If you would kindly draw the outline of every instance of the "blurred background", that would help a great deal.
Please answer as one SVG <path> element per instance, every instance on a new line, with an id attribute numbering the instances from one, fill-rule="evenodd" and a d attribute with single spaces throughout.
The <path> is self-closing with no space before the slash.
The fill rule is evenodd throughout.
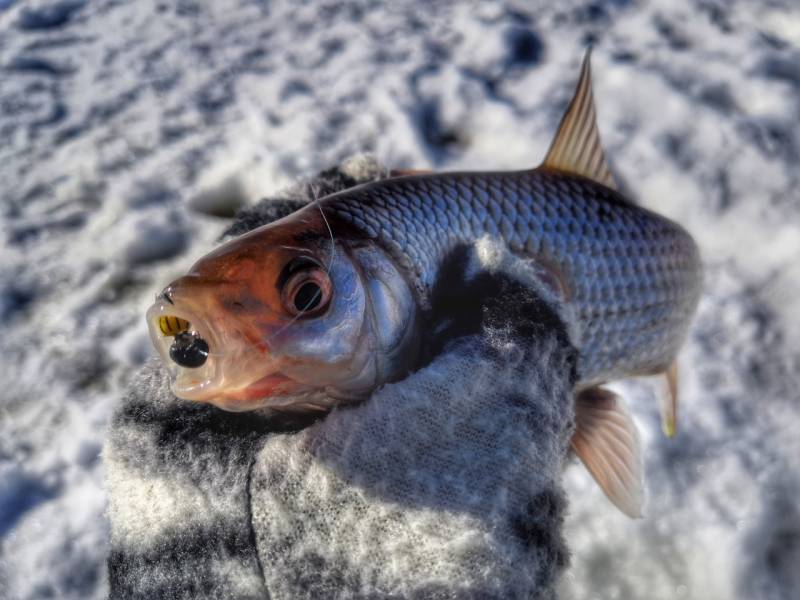
<path id="1" fill-rule="evenodd" d="M 561 586 L 563 598 L 800 599 L 800 220 L 800 5 L 794 0 L 563 0 L 559 2 L 293 2 L 157 0 L 0 0 L 0 514 L 0 598 L 103 598 L 107 591 L 104 560 L 108 544 L 101 451 L 106 423 L 133 372 L 153 354 L 142 315 L 156 292 L 212 246 L 237 209 L 357 152 L 371 152 L 389 166 L 443 169 L 519 169 L 539 164 L 572 92 L 584 50 L 591 42 L 599 125 L 609 158 L 626 195 L 686 225 L 698 241 L 706 264 L 706 289 L 694 327 L 680 360 L 682 405 L 677 439 L 663 439 L 650 387 L 640 382 L 619 384 L 643 432 L 649 500 L 646 519 L 634 522 L 617 513 L 582 468 L 569 468 L 564 476 L 571 503 L 565 532 L 574 557 Z"/>

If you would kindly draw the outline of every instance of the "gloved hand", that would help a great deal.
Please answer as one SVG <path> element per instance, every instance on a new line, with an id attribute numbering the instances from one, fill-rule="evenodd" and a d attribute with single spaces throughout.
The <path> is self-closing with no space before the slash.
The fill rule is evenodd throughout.
<path id="1" fill-rule="evenodd" d="M 236 414 L 175 399 L 157 365 L 150 365 L 135 383 L 113 423 L 105 455 L 109 484 L 113 550 L 109 561 L 112 597 L 317 598 L 339 597 L 454 598 L 548 598 L 568 556 L 560 532 L 564 501 L 559 481 L 573 425 L 572 395 L 575 352 L 569 341 L 567 315 L 559 314 L 535 275 L 501 249 L 483 243 L 460 251 L 447 272 L 453 275 L 434 295 L 433 310 L 440 315 L 427 365 L 404 380 L 379 389 L 362 405 L 337 409 L 320 421 L 294 433 L 274 431 L 275 422 L 257 413 Z"/>

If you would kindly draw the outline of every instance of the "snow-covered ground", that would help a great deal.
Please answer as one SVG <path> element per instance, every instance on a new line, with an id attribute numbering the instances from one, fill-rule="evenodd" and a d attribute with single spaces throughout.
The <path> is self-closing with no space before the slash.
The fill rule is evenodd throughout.
<path id="1" fill-rule="evenodd" d="M 683 223 L 698 239 L 707 265 L 706 288 L 693 332 L 682 356 L 680 435 L 672 441 L 660 437 L 656 406 L 642 382 L 620 385 L 638 417 L 645 441 L 649 499 L 647 519 L 631 522 L 614 510 L 581 468 L 567 470 L 571 502 L 566 536 L 573 551 L 572 566 L 562 585 L 564 598 L 800 599 L 800 167 L 800 5 L 794 0 L 609 0 L 544 2 L 305 2 L 118 0 L 0 1 L 0 185 L 2 236 L 0 264 L 0 598 L 103 598 L 107 536 L 100 450 L 108 417 L 128 378 L 152 352 L 142 317 L 155 292 L 211 246 L 237 208 L 355 152 L 372 151 L 386 164 L 443 169 L 506 169 L 534 166 L 542 157 L 574 84 L 584 47 L 591 41 L 600 126 L 614 169 L 631 197 Z"/>

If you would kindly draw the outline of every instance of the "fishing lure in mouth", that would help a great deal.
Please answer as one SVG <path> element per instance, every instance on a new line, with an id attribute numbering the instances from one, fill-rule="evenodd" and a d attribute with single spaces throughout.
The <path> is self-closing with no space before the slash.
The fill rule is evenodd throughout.
<path id="1" fill-rule="evenodd" d="M 544 162 L 536 168 L 510 172 L 419 172 L 365 184 L 323 198 L 286 217 L 231 240 L 198 261 L 187 274 L 170 284 L 146 314 L 153 342 L 173 376 L 173 392 L 181 398 L 212 403 L 227 410 L 244 411 L 265 407 L 325 411 L 334 403 L 363 398 L 380 385 L 403 377 L 417 365 L 421 340 L 430 324 L 421 322 L 447 259 L 455 249 L 485 239 L 504 245 L 513 255 L 535 267 L 559 301 L 576 316 L 574 343 L 578 351 L 574 450 L 613 502 L 630 516 L 641 513 L 642 489 L 638 439 L 632 419 L 619 399 L 601 384 L 633 376 L 662 374 L 669 385 L 662 404 L 664 431 L 674 435 L 677 403 L 675 360 L 698 301 L 703 273 L 697 248 L 690 235 L 677 224 L 624 198 L 617 190 L 602 147 L 597 126 L 587 52 L 575 93 Z"/>

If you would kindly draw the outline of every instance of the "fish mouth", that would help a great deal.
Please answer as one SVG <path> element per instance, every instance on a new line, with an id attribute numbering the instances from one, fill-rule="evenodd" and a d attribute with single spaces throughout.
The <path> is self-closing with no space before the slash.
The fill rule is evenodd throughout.
<path id="1" fill-rule="evenodd" d="M 238 337 L 199 316 L 199 312 L 162 296 L 147 311 L 146 318 L 152 342 L 170 376 L 172 392 L 180 399 L 210 403 L 230 411 L 251 410 L 269 405 L 272 398 L 289 396 L 309 391 L 312 389 L 279 372 L 278 365 L 267 349 L 254 350 L 252 346 L 237 343 Z"/>
<path id="2" fill-rule="evenodd" d="M 230 388 L 221 390 L 212 398 L 203 400 L 226 410 L 236 412 L 253 410 L 261 408 L 280 407 L 289 406 L 295 403 L 301 395 L 314 391 L 311 387 L 304 385 L 281 373 L 272 372 L 240 388 Z"/>
<path id="3" fill-rule="evenodd" d="M 220 362 L 218 352 L 220 345 L 218 337 L 208 323 L 191 310 L 173 303 L 162 296 L 147 310 L 146 319 L 152 343 L 173 379 L 174 384 L 180 381 L 179 388 L 190 393 L 207 386 L 212 381 L 217 379 Z M 193 360 L 176 360 L 176 349 L 181 339 L 186 339 L 186 347 L 195 342 Z"/>
<path id="4" fill-rule="evenodd" d="M 309 392 L 310 388 L 280 373 L 275 372 L 263 376 L 253 382 L 240 387 L 216 387 L 181 389 L 178 379 L 172 389 L 177 396 L 183 399 L 208 403 L 231 412 L 241 412 L 254 410 L 262 408 L 277 407 L 294 404 L 299 395 Z"/>

